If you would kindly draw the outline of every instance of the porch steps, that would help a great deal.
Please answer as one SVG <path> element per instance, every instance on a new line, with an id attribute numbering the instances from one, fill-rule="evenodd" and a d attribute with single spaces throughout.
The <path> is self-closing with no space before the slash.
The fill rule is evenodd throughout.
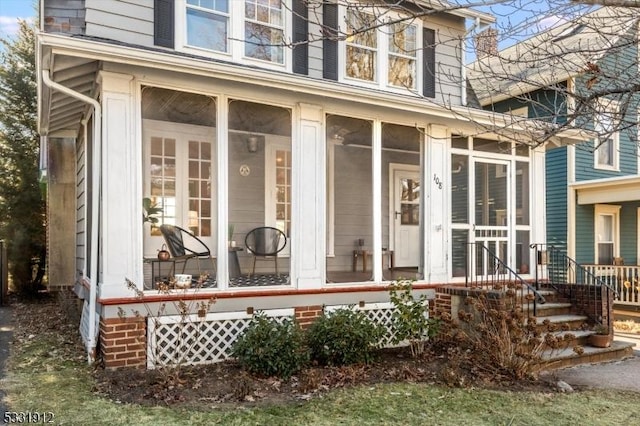
<path id="1" fill-rule="evenodd" d="M 609 348 L 599 348 L 588 346 L 583 346 L 584 353 L 578 354 L 571 348 L 560 350 L 545 350 L 542 355 L 541 368 L 545 370 L 551 370 L 569 367 L 584 364 L 599 363 L 622 359 L 633 356 L 634 343 L 618 341 L 613 341 Z"/>
<path id="2" fill-rule="evenodd" d="M 553 325 L 561 326 L 562 330 L 550 332 L 560 338 L 570 333 L 575 336 L 573 340 L 562 344 L 563 349 L 547 349 L 542 352 L 541 368 L 545 370 L 551 370 L 578 365 L 603 362 L 622 359 L 633 355 L 633 343 L 614 340 L 608 348 L 598 348 L 589 345 L 589 338 L 594 332 L 585 328 L 589 321 L 587 315 L 579 315 L 575 313 L 573 306 L 553 290 L 541 290 L 540 293 L 545 297 L 546 303 L 537 305 L 536 325 L 542 327 L 546 320 Z M 580 345 L 583 353 L 578 353 L 573 349 Z"/>

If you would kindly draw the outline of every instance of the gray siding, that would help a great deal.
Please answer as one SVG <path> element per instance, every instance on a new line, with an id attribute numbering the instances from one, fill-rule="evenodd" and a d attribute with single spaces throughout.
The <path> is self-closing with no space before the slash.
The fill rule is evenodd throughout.
<path id="1" fill-rule="evenodd" d="M 356 240 L 361 238 L 365 239 L 365 249 L 372 249 L 373 245 L 372 164 L 371 149 L 352 146 L 335 145 L 334 180 L 334 210 L 335 214 L 334 241 L 334 249 L 335 257 L 327 259 L 327 270 L 332 271 L 338 271 L 351 270 L 353 250 L 357 247 Z M 383 151 L 381 176 L 382 184 L 382 247 L 390 247 L 389 224 L 389 163 L 395 163 L 419 165 L 419 155 L 413 154 L 389 151 Z"/>
<path id="2" fill-rule="evenodd" d="M 313 78 L 322 79 L 323 77 L 323 60 L 322 37 L 321 24 L 323 21 L 323 15 L 322 2 L 310 2 L 308 15 L 309 19 L 309 40 L 310 40 L 308 48 L 308 75 Z"/>
<path id="3" fill-rule="evenodd" d="M 424 18 L 424 27 L 436 30 L 436 100 L 443 103 L 453 105 L 460 105 L 462 101 L 461 93 L 462 89 L 461 75 L 462 54 L 460 40 L 465 38 L 465 26 L 464 19 L 440 13 L 438 14 L 430 15 Z"/>
<path id="4" fill-rule="evenodd" d="M 85 171 L 86 165 L 85 152 L 85 141 L 83 140 L 77 143 L 76 156 L 76 244 L 76 268 L 78 274 L 82 272 L 86 265 L 86 235 L 85 231 L 86 215 L 86 188 Z"/>
<path id="5" fill-rule="evenodd" d="M 85 30 L 85 0 L 44 0 L 42 4 L 44 20 L 42 26 L 45 32 L 79 34 L 83 34 Z"/>
<path id="6" fill-rule="evenodd" d="M 106 38 L 139 45 L 154 46 L 154 28 L 153 24 L 154 14 L 154 0 L 111 0 L 107 1 L 101 0 L 86 0 L 86 31 L 87 35 Z"/>
<path id="7" fill-rule="evenodd" d="M 568 233 L 567 212 L 567 147 L 550 150 L 547 152 L 545 165 L 546 183 L 546 204 L 547 226 L 547 243 L 563 250 L 567 250 L 567 231 Z"/>

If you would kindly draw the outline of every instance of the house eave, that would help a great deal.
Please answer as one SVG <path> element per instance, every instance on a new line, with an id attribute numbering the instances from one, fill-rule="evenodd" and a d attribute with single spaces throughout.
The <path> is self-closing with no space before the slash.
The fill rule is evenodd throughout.
<path id="1" fill-rule="evenodd" d="M 628 176 L 608 178 L 572 183 L 568 186 L 576 191 L 579 205 L 585 205 L 603 203 L 617 203 L 635 201 L 640 200 L 640 176 L 639 175 Z"/>
<path id="2" fill-rule="evenodd" d="M 41 68 L 47 71 L 56 57 L 67 56 L 97 61 L 112 62 L 202 76 L 233 82 L 258 84 L 276 89 L 344 101 L 354 101 L 375 106 L 383 106 L 401 111 L 410 112 L 427 115 L 429 119 L 439 119 L 452 120 L 458 123 L 489 130 L 504 129 L 510 133 L 520 135 L 532 140 L 544 137 L 545 132 L 538 131 L 539 125 L 534 126 L 516 121 L 511 116 L 463 106 L 449 106 L 418 96 L 405 95 L 348 85 L 342 83 L 235 64 L 218 62 L 203 58 L 185 57 L 169 51 L 148 50 L 143 48 L 119 45 L 101 41 L 70 37 L 64 35 L 40 33 L 38 39 L 42 55 L 48 59 L 41 61 Z M 565 136 L 556 133 L 552 139 L 559 143 L 559 139 Z M 46 114 L 47 108 L 43 108 L 42 114 Z M 41 122 L 48 122 L 42 117 Z"/>

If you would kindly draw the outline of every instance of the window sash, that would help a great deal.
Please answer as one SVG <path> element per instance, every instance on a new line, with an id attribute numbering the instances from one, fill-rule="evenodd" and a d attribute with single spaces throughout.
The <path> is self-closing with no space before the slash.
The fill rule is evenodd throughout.
<path id="1" fill-rule="evenodd" d="M 219 52 L 229 53 L 229 37 L 230 29 L 229 20 L 230 16 L 229 6 L 226 0 L 211 0 L 211 8 L 200 5 L 204 2 L 195 0 L 188 0 L 186 7 L 186 29 L 187 45 Z M 215 8 L 218 4 L 226 6 L 224 7 Z"/>

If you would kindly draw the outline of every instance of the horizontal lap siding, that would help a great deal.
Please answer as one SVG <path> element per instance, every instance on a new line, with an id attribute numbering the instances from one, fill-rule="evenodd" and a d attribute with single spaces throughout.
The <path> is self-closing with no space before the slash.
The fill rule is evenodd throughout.
<path id="1" fill-rule="evenodd" d="M 620 224 L 620 254 L 626 265 L 636 264 L 637 260 L 637 239 L 638 235 L 637 222 L 637 210 L 640 205 L 640 201 L 625 203 L 621 203 Z"/>
<path id="2" fill-rule="evenodd" d="M 373 239 L 372 198 L 373 194 L 372 183 L 371 150 L 366 148 L 348 147 L 336 145 L 335 150 L 335 176 L 334 181 L 335 225 L 334 229 L 335 241 L 335 258 L 328 259 L 328 269 L 332 271 L 337 270 L 350 270 L 352 263 L 352 256 L 353 250 L 356 246 L 356 240 L 361 238 L 365 239 L 365 249 L 373 249 Z M 390 247 L 389 222 L 389 164 L 394 163 L 419 165 L 419 155 L 399 152 L 383 151 L 381 176 L 382 188 L 382 247 Z"/>
<path id="3" fill-rule="evenodd" d="M 425 27 L 436 31 L 436 100 L 447 104 L 456 105 L 460 105 L 462 100 L 461 95 L 461 70 L 462 56 L 460 47 L 460 40 L 464 38 L 464 21 L 460 18 L 444 15 L 446 14 L 436 14 L 432 15 L 428 15 L 424 20 Z"/>
<path id="4" fill-rule="evenodd" d="M 594 152 L 595 145 L 593 141 L 577 145 L 576 153 L 576 181 L 582 181 L 603 178 L 608 178 L 629 175 L 636 175 L 638 171 L 637 124 L 637 112 L 640 95 L 636 94 L 628 106 L 626 97 L 620 107 L 626 114 L 620 127 L 624 129 L 619 132 L 619 171 L 598 170 L 594 168 Z M 620 87 L 621 82 L 637 80 L 638 60 L 638 54 L 637 41 L 633 43 L 635 35 L 633 31 L 623 35 L 618 42 L 618 46 L 613 46 L 603 59 L 599 60 L 597 64 L 602 71 L 602 76 L 597 79 L 590 91 L 605 92 L 610 89 Z M 593 76 L 585 74 L 576 79 L 576 87 L 580 90 L 589 94 L 586 89 L 587 81 Z M 586 123 L 592 129 L 593 123 Z"/>
<path id="5" fill-rule="evenodd" d="M 308 18 L 309 16 L 309 28 L 310 40 L 308 48 L 308 75 L 313 78 L 322 79 L 323 77 L 323 60 L 322 37 L 323 37 L 320 23 L 322 23 L 323 15 L 322 2 L 311 2 L 309 5 Z"/>
<path id="6" fill-rule="evenodd" d="M 567 213 L 567 148 L 557 148 L 547 152 L 545 165 L 546 169 L 546 191 L 547 233 L 547 240 L 548 244 L 553 245 L 564 250 L 567 248 L 567 234 L 568 230 Z"/>
<path id="7" fill-rule="evenodd" d="M 579 263 L 584 263 L 588 264 L 595 263 L 594 232 L 594 205 L 577 205 L 576 208 L 576 258 L 575 260 Z"/>
<path id="8" fill-rule="evenodd" d="M 85 169 L 86 165 L 85 156 L 85 142 L 77 143 L 76 158 L 77 167 L 76 178 L 76 267 L 78 272 L 83 271 L 86 264 L 85 254 L 86 236 L 85 229 L 86 201 L 86 190 Z"/>
<path id="9" fill-rule="evenodd" d="M 153 24 L 154 14 L 154 0 L 140 0 L 134 1 L 112 0 L 108 1 L 100 0 L 86 0 L 86 34 L 93 36 L 102 37 L 145 46 L 154 46 L 154 28 Z"/>

